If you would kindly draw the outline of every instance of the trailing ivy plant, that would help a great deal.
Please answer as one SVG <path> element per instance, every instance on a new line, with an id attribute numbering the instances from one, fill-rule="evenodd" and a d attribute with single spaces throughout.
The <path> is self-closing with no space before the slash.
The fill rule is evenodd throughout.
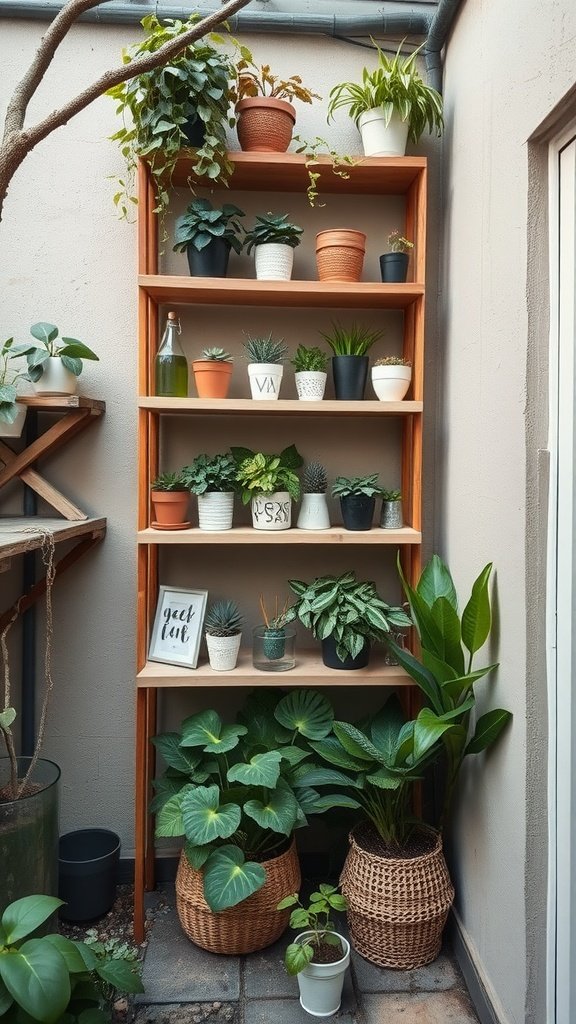
<path id="1" fill-rule="evenodd" d="M 313 690 L 297 690 L 279 699 L 273 691 L 259 690 L 250 695 L 236 722 L 225 724 L 215 710 L 204 710 L 185 719 L 180 730 L 155 737 L 154 742 L 167 767 L 164 776 L 155 782 L 156 794 L 151 807 L 156 813 L 156 836 L 184 837 L 184 853 L 192 867 L 203 872 L 204 898 L 215 913 L 236 905 L 261 888 L 267 877 L 263 863 L 287 845 L 295 829 L 307 825 L 307 813 L 319 813 L 332 805 L 328 800 L 316 807 L 317 792 L 298 780 L 296 770 L 311 754 L 310 741 L 326 738 L 332 729 L 333 709 L 325 696 Z"/>
<path id="2" fill-rule="evenodd" d="M 134 178 L 138 157 L 149 159 L 156 195 L 156 212 L 163 215 L 169 203 L 169 192 L 175 167 L 182 149 L 191 146 L 184 129 L 198 125 L 204 132 L 204 141 L 193 153 L 192 171 L 195 177 L 226 182 L 232 171 L 226 148 L 226 127 L 235 123 L 234 117 L 229 117 L 230 84 L 235 72 L 229 56 L 214 47 L 225 42 L 222 36 L 212 33 L 190 46 L 167 64 L 111 88 L 107 94 L 117 101 L 116 113 L 123 118 L 122 127 L 110 138 L 119 143 L 126 165 L 126 177 L 119 180 L 119 188 L 113 199 L 122 219 L 128 217 L 130 205 L 137 202 L 134 194 Z M 144 40 L 122 51 L 122 60 L 127 64 L 142 55 L 157 51 L 162 45 L 189 30 L 199 17 L 192 15 L 188 21 L 168 19 L 161 23 L 155 15 L 148 15 L 141 22 L 146 34 Z"/>

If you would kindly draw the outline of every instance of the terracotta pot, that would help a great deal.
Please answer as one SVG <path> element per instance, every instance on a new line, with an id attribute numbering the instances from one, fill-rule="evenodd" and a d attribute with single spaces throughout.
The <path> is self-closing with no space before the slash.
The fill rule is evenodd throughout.
<path id="1" fill-rule="evenodd" d="M 236 107 L 238 137 L 242 151 L 273 152 L 286 152 L 292 139 L 292 133 L 296 118 L 295 108 L 288 102 L 269 97 L 254 97 L 240 100 Z"/>
<path id="2" fill-rule="evenodd" d="M 154 509 L 155 521 L 162 526 L 167 526 L 179 524 L 186 521 L 186 517 L 190 495 L 190 491 L 159 491 L 151 490 L 151 497 Z"/>
<path id="3" fill-rule="evenodd" d="M 318 233 L 316 237 L 316 255 L 319 280 L 331 281 L 352 282 L 359 281 L 362 274 L 366 241 L 366 235 L 362 232 L 352 229 L 330 229 Z"/>
<path id="4" fill-rule="evenodd" d="M 193 360 L 192 365 L 196 387 L 199 398 L 214 399 L 222 399 L 227 398 L 231 380 L 233 364 L 229 362 L 204 359 L 206 360 Z"/>

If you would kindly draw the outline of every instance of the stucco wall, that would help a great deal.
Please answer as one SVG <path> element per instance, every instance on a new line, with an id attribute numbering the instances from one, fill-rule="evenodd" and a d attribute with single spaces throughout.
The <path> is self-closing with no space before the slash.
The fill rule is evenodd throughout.
<path id="1" fill-rule="evenodd" d="M 445 428 L 437 462 L 436 544 L 449 560 L 462 595 L 483 564 L 493 559 L 496 570 L 496 633 L 493 654 L 500 661 L 500 669 L 485 691 L 484 707 L 505 706 L 514 712 L 514 722 L 496 749 L 469 766 L 461 791 L 452 850 L 459 919 L 477 965 L 503 1022 L 543 1021 L 545 871 L 531 847 L 545 842 L 545 678 L 541 670 L 542 638 L 535 632 L 535 609 L 542 596 L 542 531 L 534 510 L 536 499 L 547 500 L 538 476 L 537 449 L 547 447 L 545 437 L 547 309 L 546 221 L 540 218 L 547 162 L 534 160 L 529 190 L 529 137 L 573 84 L 576 50 L 576 9 L 563 1 L 545 4 L 516 0 L 503 5 L 495 0 L 468 0 L 462 7 L 447 50 L 445 81 L 446 113 L 444 201 L 445 231 L 442 286 L 439 302 L 439 328 L 445 340 L 437 407 Z"/>
<path id="2" fill-rule="evenodd" d="M 40 319 L 52 321 L 98 350 L 100 363 L 88 364 L 82 379 L 84 391 L 107 401 L 106 417 L 46 464 L 46 475 L 90 513 L 109 517 L 105 543 L 61 580 L 55 600 L 55 696 L 44 751 L 63 768 L 62 829 L 96 823 L 112 827 L 122 835 L 124 856 L 131 854 L 133 839 L 133 731 L 135 655 L 136 391 L 136 228 L 116 221 L 111 200 L 115 185 L 109 178 L 124 172 L 117 146 L 106 140 L 117 128 L 112 100 L 102 98 L 37 148 L 21 169 L 11 186 L 0 231 L 2 292 L 2 331 L 26 338 L 29 325 Z M 365 49 L 317 37 L 257 37 L 245 40 L 262 60 L 267 59 L 283 74 L 298 72 L 324 97 L 337 81 L 357 78 L 369 55 Z M 137 29 L 79 26 L 68 37 L 29 112 L 34 119 L 117 61 L 121 47 L 137 37 Z M 33 53 L 44 23 L 1 21 L 0 58 L 3 101 Z M 291 346 L 314 337 L 313 329 L 327 326 L 318 315 L 297 313 L 289 329 L 279 314 L 274 322 L 245 309 L 239 318 L 223 310 L 222 327 L 285 331 Z M 321 134 L 343 151 L 359 152 L 359 139 L 350 121 L 343 115 L 334 127 L 325 126 L 325 104 L 300 109 L 298 131 L 309 137 Z M 332 445 L 332 471 L 353 473 L 352 457 L 360 443 L 355 426 Z M 169 582 L 207 586 L 211 578 L 205 559 L 198 568 L 189 551 L 184 576 Z M 292 197 L 309 235 L 325 225 L 327 210 L 308 211 L 303 197 Z M 436 254 L 438 157 L 431 168 L 430 253 Z M 196 454 L 189 423 L 170 453 L 175 466 Z M 203 310 L 201 325 L 187 318 L 194 350 L 209 342 L 210 322 Z M 238 563 L 248 582 L 233 597 L 249 596 L 248 617 L 256 614 L 256 596 L 245 554 Z M 376 468 L 385 468 L 381 436 L 367 426 L 372 453 L 379 453 Z M 385 314 L 384 323 L 393 338 L 398 338 L 399 314 Z M 165 699 L 166 721 L 178 719 L 183 705 Z M 373 558 L 362 556 L 358 567 L 373 576 Z M 347 568 L 342 552 L 332 555 L 331 569 Z M 428 335 L 430 369 L 435 367 L 432 323 Z M 433 258 L 429 280 L 434 291 L 437 260 Z M 387 566 L 376 571 L 392 576 L 392 551 Z M 330 448 L 333 441 L 322 427 L 322 444 Z M 268 593 L 275 593 L 272 579 L 263 580 Z M 284 441 L 286 424 L 277 431 L 277 441 Z M 326 571 L 318 554 L 313 568 Z M 429 429 L 426 444 L 431 452 L 433 433 Z M 312 563 L 298 568 L 304 574 L 312 569 Z M 254 427 L 244 443 L 255 441 Z M 429 142 L 420 151 L 435 152 Z M 366 275 L 377 277 L 375 266 Z"/>

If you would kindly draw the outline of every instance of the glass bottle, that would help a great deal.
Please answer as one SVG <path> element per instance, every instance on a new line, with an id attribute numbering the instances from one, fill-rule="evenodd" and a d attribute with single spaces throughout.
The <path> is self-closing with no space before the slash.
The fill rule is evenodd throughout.
<path id="1" fill-rule="evenodd" d="M 181 328 L 179 318 L 175 312 L 169 312 L 166 326 L 158 352 L 155 358 L 155 395 L 166 397 L 188 397 L 188 369 L 187 360 L 178 337 L 181 332 Z"/>

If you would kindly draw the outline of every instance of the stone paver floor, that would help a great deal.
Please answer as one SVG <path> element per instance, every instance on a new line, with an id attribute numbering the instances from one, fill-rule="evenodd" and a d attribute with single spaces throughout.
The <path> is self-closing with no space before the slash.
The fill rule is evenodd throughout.
<path id="1" fill-rule="evenodd" d="M 312 1019 L 299 1005 L 297 981 L 286 974 L 283 967 L 283 954 L 290 932 L 271 948 L 243 957 L 227 957 L 210 954 L 191 943 L 182 932 L 170 893 L 163 892 L 169 905 L 155 915 L 144 963 L 145 995 L 138 997 L 135 1024 L 258 1024 L 309 1024 Z M 385 970 L 366 961 L 353 952 L 339 1013 L 332 1018 L 338 1024 L 479 1024 L 456 965 L 449 953 L 443 953 L 434 964 L 409 972 Z"/>

